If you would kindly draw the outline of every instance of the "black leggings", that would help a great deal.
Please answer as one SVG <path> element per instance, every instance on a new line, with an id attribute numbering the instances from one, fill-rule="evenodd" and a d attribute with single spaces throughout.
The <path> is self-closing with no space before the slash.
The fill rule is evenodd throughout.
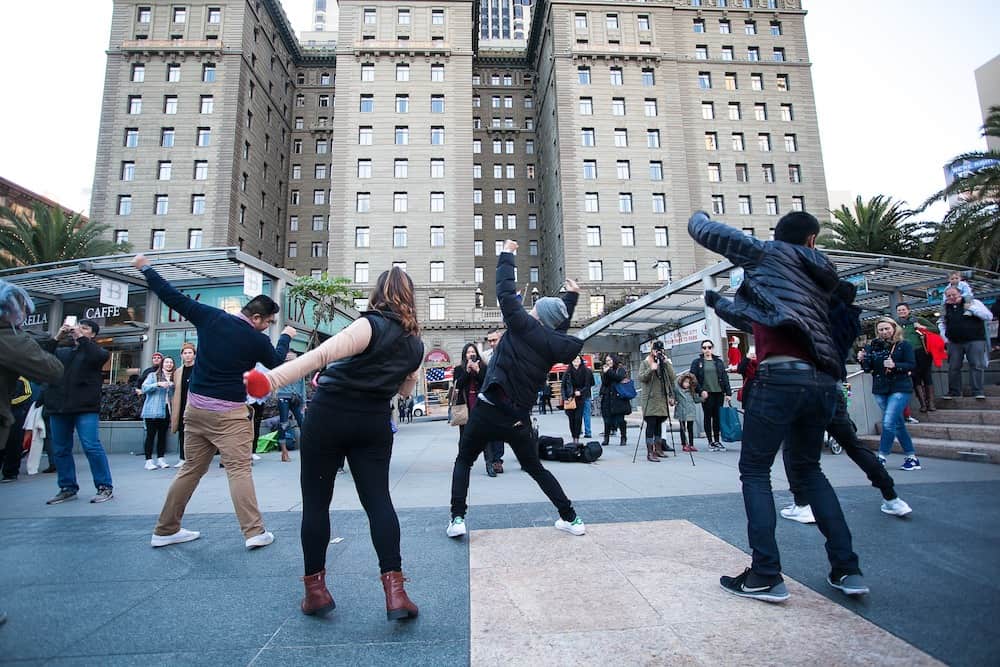
<path id="1" fill-rule="evenodd" d="M 719 442 L 721 438 L 720 413 L 726 394 L 719 392 L 710 392 L 707 398 L 703 400 L 702 405 L 704 416 L 704 429 L 706 436 L 710 442 Z"/>
<path id="2" fill-rule="evenodd" d="M 391 414 L 387 406 L 383 410 L 381 402 L 371 404 L 371 412 L 362 410 L 369 405 L 360 405 L 331 396 L 321 388 L 315 394 L 305 418 L 300 451 L 300 482 L 303 501 L 301 535 L 305 575 L 311 575 L 325 569 L 325 557 L 330 538 L 330 509 L 337 472 L 347 458 L 360 501 L 368 517 L 371 537 L 382 573 L 401 570 L 399 522 L 390 497 L 388 473 L 393 441 L 390 425 Z"/>
<path id="3" fill-rule="evenodd" d="M 666 416 L 646 416 L 644 419 L 646 427 L 646 440 L 657 439 L 662 438 L 662 426 L 666 419 Z"/>
<path id="4" fill-rule="evenodd" d="M 564 409 L 564 411 L 568 419 L 570 431 L 573 441 L 575 442 L 579 440 L 582 427 L 583 412 L 582 408 Z"/>
<path id="5" fill-rule="evenodd" d="M 680 437 L 682 446 L 689 446 L 694 445 L 694 421 L 682 421 L 680 424 Z"/>
<path id="6" fill-rule="evenodd" d="M 166 453 L 166 440 L 170 422 L 169 418 L 166 417 L 162 418 L 145 418 L 146 432 L 144 446 L 144 453 L 147 460 L 152 459 L 153 455 L 153 447 L 154 437 L 156 440 L 156 447 L 157 457 L 163 458 Z"/>

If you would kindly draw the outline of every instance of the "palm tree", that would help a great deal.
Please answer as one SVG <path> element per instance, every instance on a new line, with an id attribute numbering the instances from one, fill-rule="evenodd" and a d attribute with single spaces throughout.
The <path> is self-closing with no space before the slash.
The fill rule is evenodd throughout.
<path id="1" fill-rule="evenodd" d="M 300 302 L 302 306 L 312 305 L 313 330 L 307 344 L 307 349 L 312 348 L 318 339 L 320 325 L 325 322 L 332 323 L 336 317 L 338 305 L 354 307 L 354 299 L 361 297 L 362 293 L 349 287 L 350 281 L 343 277 L 328 277 L 325 272 L 321 277 L 308 277 L 304 276 L 296 278 L 295 283 L 288 288 L 289 302 Z"/>
<path id="2" fill-rule="evenodd" d="M 947 187 L 931 196 L 921 207 L 926 207 L 935 202 L 957 196 L 960 202 L 948 211 L 943 220 L 934 253 L 935 259 L 957 264 L 972 266 L 1000 272 L 1000 150 L 966 152 L 954 158 L 948 165 L 954 170 L 967 165 L 973 166 L 955 178 Z M 982 129 L 983 137 L 1000 137 L 1000 106 L 992 106 Z"/>
<path id="3" fill-rule="evenodd" d="M 18 212 L 8 207 L 0 207 L 0 268 L 9 268 L 127 252 L 132 248 L 129 244 L 117 244 L 103 237 L 111 226 L 93 221 L 85 221 L 79 213 L 67 216 L 63 209 L 36 204 L 33 208 L 33 216 Z"/>
<path id="4" fill-rule="evenodd" d="M 829 249 L 842 250 L 909 257 L 920 254 L 922 244 L 921 239 L 927 234 L 924 223 L 905 222 L 913 215 L 913 211 L 905 208 L 905 203 L 884 195 L 877 195 L 866 202 L 858 195 L 852 209 L 843 204 L 839 209 L 831 211 L 835 221 L 823 223 L 824 232 L 819 239 L 819 245 Z"/>

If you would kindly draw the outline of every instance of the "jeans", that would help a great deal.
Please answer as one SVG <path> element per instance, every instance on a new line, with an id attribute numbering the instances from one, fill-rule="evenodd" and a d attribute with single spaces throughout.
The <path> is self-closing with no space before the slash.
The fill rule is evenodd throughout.
<path id="1" fill-rule="evenodd" d="M 894 500 L 897 496 L 894 490 L 894 481 L 872 451 L 862 445 L 858 439 L 856 426 L 848 415 L 846 399 L 842 393 L 838 392 L 837 408 L 834 417 L 827 426 L 827 431 L 843 448 L 848 457 L 864 472 L 874 487 L 880 490 L 885 500 Z M 783 450 L 786 473 L 796 506 L 804 506 L 809 504 L 804 489 L 792 472 L 789 464 L 788 447 Z"/>
<path id="2" fill-rule="evenodd" d="M 947 343 L 948 358 L 948 393 L 952 396 L 962 396 L 962 375 L 963 357 L 968 360 L 970 368 L 969 372 L 971 389 L 973 396 L 984 394 L 984 378 L 988 348 L 985 340 L 962 343 L 951 342 Z"/>
<path id="3" fill-rule="evenodd" d="M 592 437 L 591 414 L 592 398 L 587 397 L 582 399 L 581 406 L 583 416 L 583 427 L 584 437 L 588 438 Z"/>
<path id="4" fill-rule="evenodd" d="M 580 408 L 566 409 L 564 407 L 564 412 L 568 420 L 570 432 L 573 442 L 579 442 L 582 424 L 582 412 Z"/>
<path id="5" fill-rule="evenodd" d="M 791 476 L 799 481 L 811 506 L 819 528 L 826 539 L 826 551 L 835 575 L 860 573 L 858 558 L 852 549 L 852 539 L 835 492 L 820 468 L 823 434 L 835 411 L 838 389 L 834 378 L 815 370 L 773 369 L 762 363 L 754 379 L 745 406 L 744 434 L 739 463 L 742 490 L 748 522 L 748 538 L 752 553 L 752 571 L 759 576 L 772 577 L 781 572 L 780 555 L 775 537 L 776 519 L 770 471 L 779 448 L 785 442 Z"/>
<path id="6" fill-rule="evenodd" d="M 882 457 L 888 456 L 891 451 L 894 440 L 898 439 L 905 455 L 916 455 L 912 440 L 906 428 L 903 413 L 911 398 L 911 392 L 898 392 L 887 395 L 879 394 L 873 394 L 874 399 L 883 412 L 882 425 L 882 430 L 879 447 L 879 452 Z"/>
<path id="7" fill-rule="evenodd" d="M 99 438 L 99 413 L 94 413 L 50 415 L 50 421 L 52 436 L 52 446 L 58 478 L 58 485 L 60 489 L 78 492 L 80 487 L 77 482 L 75 462 L 72 454 L 74 429 L 79 437 L 82 448 L 87 458 L 95 486 L 99 491 L 101 487 L 113 488 L 111 472 L 107 457 Z"/>
<path id="8" fill-rule="evenodd" d="M 287 442 L 288 438 L 289 416 L 293 416 L 298 426 L 301 434 L 304 422 L 304 418 L 300 402 L 297 406 L 292 407 L 290 399 L 281 397 L 278 401 L 279 419 L 278 440 Z"/>
<path id="9" fill-rule="evenodd" d="M 572 505 L 554 476 L 541 465 L 538 452 L 538 444 L 532 433 L 531 425 L 527 414 L 521 420 L 501 408 L 481 401 L 471 413 L 459 446 L 459 452 L 454 464 L 451 495 L 451 517 L 465 516 L 467 509 L 467 499 L 471 467 L 489 442 L 498 438 L 510 444 L 523 471 L 529 474 L 557 509 L 561 518 L 571 522 L 577 517 Z"/>
<path id="10" fill-rule="evenodd" d="M 156 455 L 161 458 L 165 456 L 166 452 L 166 443 L 170 420 L 166 417 L 162 418 L 145 418 L 146 432 L 144 443 L 144 453 L 147 460 L 152 459 L 154 448 L 154 439 L 156 446 Z"/>

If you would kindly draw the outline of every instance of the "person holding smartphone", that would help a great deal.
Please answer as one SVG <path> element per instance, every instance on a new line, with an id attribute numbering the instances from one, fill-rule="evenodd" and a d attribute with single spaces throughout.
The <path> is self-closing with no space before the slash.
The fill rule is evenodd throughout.
<path id="1" fill-rule="evenodd" d="M 473 343 L 468 343 L 463 347 L 461 358 L 464 362 L 455 366 L 453 371 L 455 395 L 453 401 L 453 405 L 466 405 L 470 415 L 476 404 L 478 393 L 484 382 L 486 373 L 486 364 L 482 359 L 477 346 Z M 491 462 L 486 462 L 487 474 L 491 477 L 495 477 L 496 473 Z M 459 425 L 460 441 L 465 429 L 465 425 Z"/>

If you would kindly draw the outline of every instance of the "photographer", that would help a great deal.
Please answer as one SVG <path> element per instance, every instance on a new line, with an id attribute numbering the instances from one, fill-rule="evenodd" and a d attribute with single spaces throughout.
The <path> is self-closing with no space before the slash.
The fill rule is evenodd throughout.
<path id="1" fill-rule="evenodd" d="M 474 343 L 467 343 L 463 348 L 461 356 L 463 363 L 455 366 L 453 370 L 455 390 L 454 405 L 467 405 L 470 416 L 476 404 L 479 391 L 485 380 L 487 364 L 483 361 L 477 347 Z M 487 457 L 486 466 L 487 474 L 491 477 L 496 477 L 496 472 L 491 462 Z M 460 441 L 465 429 L 465 425 L 459 425 Z"/>
<path id="2" fill-rule="evenodd" d="M 643 414 L 646 430 L 647 461 L 658 462 L 660 457 L 666 457 L 666 443 L 662 436 L 662 425 L 669 417 L 670 409 L 675 403 L 673 390 L 676 380 L 676 375 L 669 360 L 665 356 L 663 343 L 655 340 L 648 356 L 643 361 L 639 375 L 645 394 Z"/>
<path id="3" fill-rule="evenodd" d="M 877 338 L 858 353 L 857 358 L 863 369 L 873 374 L 873 397 L 883 412 L 882 428 L 878 457 L 883 466 L 891 451 L 894 440 L 898 438 L 906 457 L 900 471 L 920 470 L 921 466 L 903 418 L 903 410 L 908 405 L 913 389 L 910 374 L 916 365 L 913 347 L 903 339 L 903 330 L 893 319 L 885 317 L 879 319 L 876 325 Z"/>

